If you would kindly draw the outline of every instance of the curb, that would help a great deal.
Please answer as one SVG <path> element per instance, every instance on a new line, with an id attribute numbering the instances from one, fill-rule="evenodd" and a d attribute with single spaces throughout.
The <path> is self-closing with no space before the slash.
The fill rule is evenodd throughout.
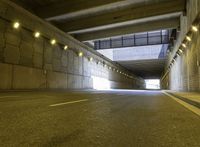
<path id="1" fill-rule="evenodd" d="M 167 93 L 181 100 L 194 106 L 200 109 L 200 103 L 189 99 L 185 97 L 179 96 L 173 93 L 164 91 Z"/>

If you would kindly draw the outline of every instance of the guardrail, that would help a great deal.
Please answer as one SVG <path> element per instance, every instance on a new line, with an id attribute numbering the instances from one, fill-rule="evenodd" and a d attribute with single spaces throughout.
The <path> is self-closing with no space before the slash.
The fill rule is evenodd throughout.
<path id="1" fill-rule="evenodd" d="M 106 49 L 116 48 L 129 47 L 140 46 L 153 45 L 164 44 L 168 44 L 169 42 L 169 30 L 160 30 L 162 31 L 150 32 L 140 33 L 136 34 L 119 37 L 110 38 L 110 39 L 99 40 L 94 42 L 94 48 L 95 50 Z"/>

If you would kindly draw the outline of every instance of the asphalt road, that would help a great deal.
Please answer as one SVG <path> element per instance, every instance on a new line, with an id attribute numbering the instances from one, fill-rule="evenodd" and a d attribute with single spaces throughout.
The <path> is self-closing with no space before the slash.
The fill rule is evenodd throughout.
<path id="1" fill-rule="evenodd" d="M 14 92 L 0 93 L 0 147 L 55 147 L 129 147 L 200 147 L 200 117 L 184 107 L 169 97 L 164 95 L 159 91 L 93 91 L 73 92 L 56 91 L 52 92 Z"/>

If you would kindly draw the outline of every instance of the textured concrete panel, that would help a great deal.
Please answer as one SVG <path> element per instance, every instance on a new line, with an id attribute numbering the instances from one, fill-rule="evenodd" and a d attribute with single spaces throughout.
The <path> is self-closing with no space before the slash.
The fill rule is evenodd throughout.
<path id="1" fill-rule="evenodd" d="M 34 53 L 33 58 L 33 66 L 35 67 L 42 68 L 43 64 L 43 55 L 39 53 Z"/>
<path id="2" fill-rule="evenodd" d="M 71 51 L 69 51 L 68 54 L 68 73 L 71 73 L 71 75 L 74 71 L 74 53 Z"/>
<path id="3" fill-rule="evenodd" d="M 45 63 L 52 63 L 53 54 L 53 50 L 52 46 L 49 45 L 48 42 L 45 42 L 44 56 L 45 61 L 44 59 Z"/>
<path id="4" fill-rule="evenodd" d="M 61 58 L 62 52 L 62 51 L 58 46 L 54 46 L 56 47 L 53 47 L 53 58 Z"/>
<path id="5" fill-rule="evenodd" d="M 86 76 L 90 76 L 91 72 L 91 68 L 90 68 L 88 59 L 84 57 L 83 60 L 83 74 Z"/>
<path id="6" fill-rule="evenodd" d="M 92 83 L 92 78 L 87 77 L 83 77 L 83 88 L 93 88 L 93 83 L 92 85 L 93 81 Z"/>
<path id="7" fill-rule="evenodd" d="M 74 75 L 70 74 L 68 74 L 68 79 L 67 77 L 68 81 L 68 88 L 70 89 L 74 89 L 75 87 L 75 79 Z"/>
<path id="8" fill-rule="evenodd" d="M 78 74 L 83 75 L 83 58 L 79 58 L 79 62 L 78 60 L 79 64 L 79 67 L 78 72 L 79 70 Z"/>
<path id="9" fill-rule="evenodd" d="M 20 46 L 20 65 L 31 66 L 33 65 L 33 58 L 32 60 L 33 56 L 33 48 L 31 43 L 27 43 L 23 41 L 22 42 Z"/>
<path id="10" fill-rule="evenodd" d="M 32 58 L 33 54 L 33 48 L 31 43 L 28 43 L 23 41 L 22 43 L 21 41 L 20 50 L 21 56 L 27 57 L 28 58 Z"/>
<path id="11" fill-rule="evenodd" d="M 16 89 L 33 89 L 45 88 L 46 84 L 45 75 L 43 71 L 38 69 L 25 67 L 21 66 L 14 65 L 13 72 L 14 77 L 13 80 L 13 88 Z"/>
<path id="12" fill-rule="evenodd" d="M 63 51 L 61 59 L 62 65 L 63 67 L 67 67 L 68 63 L 68 56 L 67 52 Z"/>
<path id="13" fill-rule="evenodd" d="M 0 2 L 0 6 L 1 10 L 0 8 L 0 14 L 1 16 L 5 16 L 6 15 L 7 7 L 5 4 L 1 3 Z"/>
<path id="14" fill-rule="evenodd" d="M 56 71 L 62 71 L 61 59 L 59 58 L 53 58 L 53 70 Z"/>
<path id="15" fill-rule="evenodd" d="M 43 38 L 39 38 L 38 40 L 37 38 L 33 44 L 34 52 L 36 52 L 42 54 L 43 53 L 44 45 Z"/>
<path id="16" fill-rule="evenodd" d="M 7 31 L 5 35 L 6 39 L 6 43 L 9 44 L 16 46 L 19 46 L 21 41 L 21 38 L 19 30 L 12 30 L 14 29 Z"/>
<path id="17" fill-rule="evenodd" d="M 0 61 L 1 63 L 4 59 L 3 51 L 0 51 Z"/>
<path id="18" fill-rule="evenodd" d="M 27 57 L 23 56 L 21 56 L 20 59 L 19 64 L 22 65 L 28 66 L 32 66 L 32 58 Z"/>
<path id="19" fill-rule="evenodd" d="M 12 65 L 0 63 L 0 89 L 11 89 L 12 77 Z"/>
<path id="20" fill-rule="evenodd" d="M 67 88 L 67 74 L 56 72 L 48 72 L 47 75 L 47 87 L 50 88 L 58 88 L 62 89 Z"/>
<path id="21" fill-rule="evenodd" d="M 61 66 L 61 72 L 66 73 L 67 73 L 67 67 L 63 66 Z"/>
<path id="22" fill-rule="evenodd" d="M 78 76 L 74 75 L 74 79 L 75 87 L 73 88 L 78 89 L 84 88 L 83 87 L 83 83 L 82 76 Z"/>
<path id="23" fill-rule="evenodd" d="M 52 71 L 53 69 L 52 64 L 46 64 L 48 63 L 44 64 L 44 69 Z"/>
<path id="24" fill-rule="evenodd" d="M 4 34 L 1 32 L 4 31 L 0 29 L 0 61 L 3 61 L 4 58 L 2 57 L 4 57 L 3 52 L 5 45 L 5 41 Z M 1 21 L 0 23 L 0 28 L 1 26 Z"/>
<path id="25" fill-rule="evenodd" d="M 30 42 L 28 43 L 32 44 L 35 38 L 34 39 L 34 34 L 22 29 L 21 31 L 20 29 L 21 37 L 22 42 Z"/>
<path id="26" fill-rule="evenodd" d="M 18 64 L 19 63 L 20 55 L 20 51 L 18 47 L 12 45 L 6 44 L 6 47 L 4 52 L 5 62 L 8 63 Z"/>
<path id="27" fill-rule="evenodd" d="M 79 57 L 78 56 L 74 56 L 74 74 L 79 74 Z M 81 62 L 81 64 L 82 64 L 82 63 Z"/>
<path id="28" fill-rule="evenodd" d="M 5 44 L 4 34 L 1 32 L 0 33 L 0 48 L 1 46 L 0 51 L 2 48 Z"/>
<path id="29" fill-rule="evenodd" d="M 83 88 L 83 81 L 82 76 L 72 75 L 73 74 L 68 74 L 68 88 L 73 89 L 78 89 Z"/>

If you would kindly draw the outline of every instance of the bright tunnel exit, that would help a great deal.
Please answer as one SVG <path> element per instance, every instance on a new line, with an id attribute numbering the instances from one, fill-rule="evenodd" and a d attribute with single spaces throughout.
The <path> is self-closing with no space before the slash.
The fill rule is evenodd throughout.
<path id="1" fill-rule="evenodd" d="M 146 81 L 145 79 L 146 89 L 160 89 L 160 80 L 158 79 L 147 79 Z"/>
<path id="2" fill-rule="evenodd" d="M 92 76 L 93 82 L 93 89 L 100 90 L 109 90 L 111 88 L 110 83 L 110 81 L 104 78 L 103 78 Z"/>

